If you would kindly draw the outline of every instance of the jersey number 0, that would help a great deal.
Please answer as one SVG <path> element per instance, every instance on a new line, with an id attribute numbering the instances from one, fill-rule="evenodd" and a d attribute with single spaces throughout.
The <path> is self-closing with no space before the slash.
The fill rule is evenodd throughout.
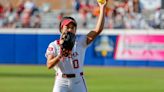
<path id="1" fill-rule="evenodd" d="M 73 60 L 73 66 L 75 69 L 79 68 L 79 64 L 78 60 Z"/>

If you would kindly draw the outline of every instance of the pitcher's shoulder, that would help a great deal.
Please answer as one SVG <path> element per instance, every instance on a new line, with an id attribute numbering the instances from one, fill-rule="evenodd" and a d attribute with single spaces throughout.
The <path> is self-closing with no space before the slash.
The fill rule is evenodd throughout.
<path id="1" fill-rule="evenodd" d="M 86 46 L 87 44 L 87 36 L 85 35 L 81 35 L 83 36 L 78 36 L 76 40 L 76 43 L 82 46 Z"/>
<path id="2" fill-rule="evenodd" d="M 55 46 L 60 44 L 60 41 L 59 40 L 55 40 L 51 42 L 50 41 L 49 45 Z"/>

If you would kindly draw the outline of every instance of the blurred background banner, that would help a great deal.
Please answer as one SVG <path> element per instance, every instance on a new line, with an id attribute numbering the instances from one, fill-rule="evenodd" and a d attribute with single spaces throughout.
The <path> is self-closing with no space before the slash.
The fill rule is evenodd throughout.
<path id="1" fill-rule="evenodd" d="M 112 30 L 110 31 L 105 29 L 102 34 L 98 37 L 96 39 L 88 48 L 86 52 L 86 55 L 84 64 L 87 65 L 109 66 L 160 66 L 164 67 L 164 36 L 162 31 L 158 31 L 150 30 L 149 31 L 143 30 L 124 30 L 124 32 L 120 30 Z M 33 64 L 38 65 L 46 64 L 45 52 L 49 43 L 59 38 L 59 33 L 57 29 L 53 30 L 49 29 L 1 29 L 0 32 L 0 63 L 3 64 Z M 78 37 L 82 35 L 88 34 L 87 30 L 83 29 L 79 29 L 77 34 L 78 34 L 77 38 Z"/>
<path id="2" fill-rule="evenodd" d="M 139 35 L 128 35 L 124 34 L 126 35 L 119 35 L 118 40 L 117 48 L 115 56 L 115 59 L 128 60 L 148 60 L 152 61 L 155 60 L 162 61 L 163 63 L 164 59 L 164 35 L 161 34 L 157 35 L 152 34 L 142 35 L 143 34 Z"/>

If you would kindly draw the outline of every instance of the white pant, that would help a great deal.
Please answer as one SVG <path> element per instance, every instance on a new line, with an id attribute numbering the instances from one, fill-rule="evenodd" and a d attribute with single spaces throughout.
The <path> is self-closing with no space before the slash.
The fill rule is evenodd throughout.
<path id="1" fill-rule="evenodd" d="M 63 78 L 60 76 L 56 76 L 55 84 L 54 85 L 53 92 L 87 92 L 86 84 L 84 79 L 83 76 L 79 76 L 74 78 Z"/>

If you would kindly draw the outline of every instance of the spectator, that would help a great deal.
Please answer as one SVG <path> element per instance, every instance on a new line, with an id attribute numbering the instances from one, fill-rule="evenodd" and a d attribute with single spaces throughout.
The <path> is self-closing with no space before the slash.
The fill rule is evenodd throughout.
<path id="1" fill-rule="evenodd" d="M 48 3 L 44 3 L 41 8 L 42 12 L 45 13 L 52 12 L 51 9 L 51 5 Z"/>
<path id="2" fill-rule="evenodd" d="M 35 7 L 35 3 L 31 0 L 27 0 L 24 5 L 25 9 L 33 10 Z"/>
<path id="3" fill-rule="evenodd" d="M 4 23 L 4 8 L 2 4 L 0 2 L 0 28 L 3 27 Z"/>
<path id="4" fill-rule="evenodd" d="M 25 1 L 23 0 L 19 0 L 18 4 L 17 5 L 17 10 L 16 11 L 19 18 L 22 13 L 25 7 L 24 8 Z"/>
<path id="5" fill-rule="evenodd" d="M 119 7 L 121 8 L 115 7 L 114 11 L 113 9 L 112 22 L 112 26 L 114 29 L 118 29 L 125 28 L 124 21 L 123 20 L 123 16 L 124 12 L 123 8 Z"/>
<path id="6" fill-rule="evenodd" d="M 88 27 L 87 26 L 87 16 L 90 12 L 91 14 L 92 7 L 89 3 L 89 1 L 87 0 L 85 2 L 81 3 L 80 10 L 81 11 L 79 11 L 82 17 L 83 25 L 84 28 Z"/>
<path id="7" fill-rule="evenodd" d="M 73 9 L 77 12 L 79 12 L 81 4 L 80 0 L 73 0 L 72 5 L 73 5 Z"/>
<path id="8" fill-rule="evenodd" d="M 35 28 L 40 28 L 41 26 L 41 18 L 39 14 L 37 14 L 34 16 L 33 25 L 32 27 Z"/>
<path id="9" fill-rule="evenodd" d="M 5 20 L 4 27 L 10 28 L 11 26 L 11 28 L 15 27 L 16 18 L 14 10 L 14 8 L 10 2 L 8 2 L 4 8 L 4 15 L 5 19 L 4 17 Z"/>
<path id="10" fill-rule="evenodd" d="M 142 13 L 142 9 L 143 7 L 139 0 L 133 0 L 133 12 L 138 13 Z"/>
<path id="11" fill-rule="evenodd" d="M 24 8 L 29 11 L 31 11 L 31 15 L 32 15 L 36 12 L 38 12 L 38 9 L 34 2 L 31 0 L 27 0 L 24 5 Z"/>
<path id="12" fill-rule="evenodd" d="M 31 17 L 31 12 L 32 11 L 28 10 L 25 9 L 22 14 L 21 17 L 21 27 L 24 28 L 31 28 L 31 23 L 30 25 Z"/>
<path id="13" fill-rule="evenodd" d="M 4 8 L 0 2 L 0 14 L 2 15 L 4 11 Z"/>
<path id="14" fill-rule="evenodd" d="M 57 16 L 59 17 L 57 17 L 60 22 L 61 20 L 64 16 L 64 12 L 62 12 Z"/>

